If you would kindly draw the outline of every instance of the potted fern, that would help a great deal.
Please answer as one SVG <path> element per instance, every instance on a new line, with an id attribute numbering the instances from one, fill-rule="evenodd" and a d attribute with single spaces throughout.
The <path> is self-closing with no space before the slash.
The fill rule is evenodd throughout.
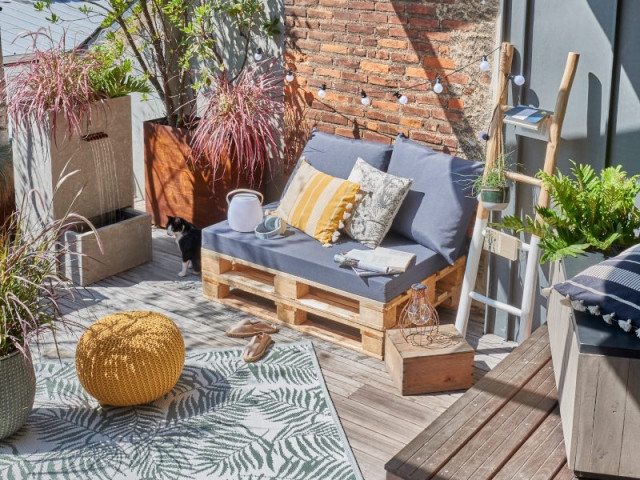
<path id="1" fill-rule="evenodd" d="M 33 341 L 37 341 L 47 332 L 52 333 L 55 344 L 57 330 L 70 328 L 74 325 L 63 314 L 61 300 L 73 294 L 74 288 L 61 272 L 60 261 L 64 255 L 77 255 L 71 246 L 62 241 L 65 233 L 79 224 L 94 228 L 87 220 L 78 215 L 68 214 L 62 218 L 27 228 L 27 219 L 31 217 L 29 210 L 36 204 L 46 209 L 41 196 L 33 192 L 30 201 L 23 201 L 0 227 L 0 386 L 0 439 L 10 435 L 19 429 L 26 420 L 33 406 L 36 381 L 29 346 Z"/>
<path id="2" fill-rule="evenodd" d="M 598 176 L 590 165 L 579 165 L 572 161 L 571 176 L 567 176 L 558 171 L 554 176 L 541 171 L 537 175 L 548 190 L 552 203 L 552 208 L 537 207 L 536 212 L 539 218 L 535 220 L 528 216 L 523 220 L 516 216 L 506 216 L 498 226 L 505 228 L 537 235 L 540 239 L 540 246 L 543 251 L 541 263 L 558 260 L 568 256 L 574 257 L 589 252 L 600 252 L 606 255 L 611 255 L 638 242 L 637 232 L 640 227 L 640 209 L 635 205 L 636 198 L 640 190 L 640 175 L 628 176 L 621 166 L 604 168 Z"/>

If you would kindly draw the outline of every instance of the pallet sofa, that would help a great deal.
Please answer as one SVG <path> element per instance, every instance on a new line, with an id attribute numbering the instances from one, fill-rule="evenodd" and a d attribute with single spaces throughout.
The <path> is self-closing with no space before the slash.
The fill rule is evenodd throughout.
<path id="1" fill-rule="evenodd" d="M 358 156 L 374 167 L 399 177 L 412 178 L 413 182 L 381 246 L 414 253 L 416 257 L 406 272 L 393 276 L 358 277 L 350 268 L 339 267 L 332 258 L 337 253 L 364 246 L 344 235 L 330 249 L 299 230 L 289 226 L 285 235 L 267 240 L 259 239 L 252 233 L 241 233 L 231 230 L 226 221 L 204 228 L 202 234 L 202 269 L 203 291 L 205 297 L 265 319 L 324 339 L 376 358 L 383 359 L 385 330 L 395 326 L 412 284 L 419 282 L 426 284 L 430 303 L 456 309 L 459 299 L 465 261 L 466 232 L 477 202 L 469 196 L 468 185 L 482 170 L 481 164 L 434 151 L 399 135 L 394 145 L 345 138 L 314 131 L 301 156 L 317 170 L 346 180 Z"/>

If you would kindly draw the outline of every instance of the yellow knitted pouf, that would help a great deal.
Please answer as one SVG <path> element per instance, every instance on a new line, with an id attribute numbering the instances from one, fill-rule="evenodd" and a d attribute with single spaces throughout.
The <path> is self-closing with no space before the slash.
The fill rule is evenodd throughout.
<path id="1" fill-rule="evenodd" d="M 131 406 L 150 402 L 160 397 L 172 389 L 181 375 L 185 359 L 185 347 L 181 333 L 173 321 L 164 315 L 154 312 L 134 311 L 119 313 L 107 316 L 95 322 L 80 338 L 76 353 L 76 368 L 80 382 L 85 389 L 102 404 L 117 406 Z"/>

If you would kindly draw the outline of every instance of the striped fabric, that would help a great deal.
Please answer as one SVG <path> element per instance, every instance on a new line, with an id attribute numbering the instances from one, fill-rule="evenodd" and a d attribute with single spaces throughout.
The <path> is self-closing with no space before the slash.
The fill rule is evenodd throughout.
<path id="1" fill-rule="evenodd" d="M 275 214 L 292 226 L 315 238 L 325 245 L 335 242 L 340 235 L 338 229 L 344 227 L 343 220 L 349 216 L 360 188 L 358 184 L 322 173 L 310 165 L 303 159 L 280 203 Z"/>
<path id="2" fill-rule="evenodd" d="M 605 322 L 616 325 L 628 332 L 632 332 L 640 337 L 640 244 L 626 250 L 617 256 L 603 261 L 586 269 L 572 278 L 552 287 L 568 300 L 574 309 L 591 313 L 602 317 Z"/>

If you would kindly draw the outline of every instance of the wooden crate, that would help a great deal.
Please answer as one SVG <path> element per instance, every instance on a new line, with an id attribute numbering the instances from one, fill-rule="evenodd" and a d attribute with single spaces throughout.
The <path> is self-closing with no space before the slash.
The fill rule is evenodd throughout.
<path id="1" fill-rule="evenodd" d="M 385 359 L 385 365 L 389 373 L 402 395 L 407 395 L 463 389 L 470 388 L 473 384 L 473 374 L 474 350 L 459 333 L 453 325 L 440 325 L 440 332 L 451 337 L 452 343 L 442 348 L 427 348 L 413 345 L 405 340 L 400 329 L 386 330 Z"/>
<path id="2" fill-rule="evenodd" d="M 384 357 L 385 331 L 395 326 L 402 308 L 409 297 L 409 290 L 386 303 L 349 293 L 335 288 L 209 250 L 202 249 L 202 270 L 203 294 L 207 298 L 243 311 L 277 324 L 286 326 L 318 337 L 379 359 Z M 432 305 L 455 309 L 459 301 L 461 284 L 464 273 L 465 257 L 461 258 L 422 281 L 428 286 L 428 291 Z"/>

